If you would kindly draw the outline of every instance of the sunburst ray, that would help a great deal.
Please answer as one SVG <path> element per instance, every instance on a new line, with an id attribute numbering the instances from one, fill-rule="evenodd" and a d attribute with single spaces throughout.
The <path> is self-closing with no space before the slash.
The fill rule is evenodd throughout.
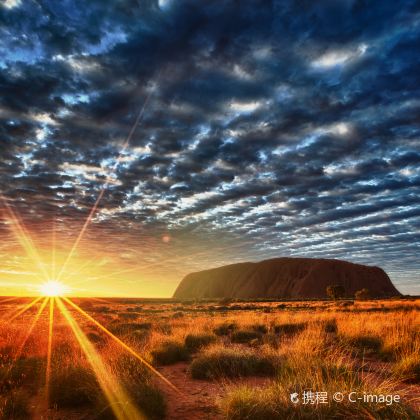
<path id="1" fill-rule="evenodd" d="M 110 370 L 106 367 L 97 351 L 85 335 L 78 324 L 74 319 L 63 303 L 60 298 L 56 298 L 58 307 L 70 326 L 79 344 L 86 356 L 98 380 L 98 382 L 114 413 L 118 420 L 123 420 L 144 419 L 144 417 L 132 402 L 127 394 Z"/>
<path id="2" fill-rule="evenodd" d="M 147 95 L 143 105 L 140 110 L 121 149 L 118 154 L 116 161 L 107 176 L 104 184 L 100 190 L 99 194 L 88 215 L 75 241 L 72 246 L 68 255 L 58 274 L 57 279 L 60 280 L 62 275 L 77 249 L 89 225 L 93 218 L 104 195 L 109 184 L 112 180 L 112 175 L 116 172 L 125 152 L 129 145 L 136 129 L 142 118 L 151 97 L 153 90 L 150 90 Z"/>
<path id="3" fill-rule="evenodd" d="M 22 342 L 14 356 L 15 361 L 16 360 L 20 357 L 27 342 L 27 341 L 31 335 L 38 321 L 48 302 L 48 298 L 44 298 L 44 301 L 42 302 L 40 307 L 34 318 L 31 323 L 27 332 Z"/>
<path id="4" fill-rule="evenodd" d="M 5 208 L 8 215 L 7 220 L 9 227 L 10 225 L 11 230 L 15 237 L 27 254 L 29 258 L 31 258 L 40 272 L 45 278 L 50 277 L 45 267 L 44 263 L 39 254 L 37 248 L 36 248 L 30 235 L 23 223 L 14 211 L 4 196 L 0 194 L 0 198 L 3 203 Z"/>
<path id="5" fill-rule="evenodd" d="M 15 353 L 14 353 L 12 362 L 10 365 L 4 372 L 1 376 L 1 379 L 4 379 L 9 374 L 15 363 L 20 357 L 26 344 L 36 325 L 43 311 L 46 306 L 48 300 L 46 297 L 31 323 L 28 330 L 25 335 L 21 343 Z"/>
<path id="6" fill-rule="evenodd" d="M 27 304 L 10 318 L 9 318 L 7 322 L 11 323 L 13 321 L 28 310 L 43 298 L 41 296 L 34 299 L 34 300 Z"/>
<path id="7" fill-rule="evenodd" d="M 110 337 L 129 353 L 137 359 L 163 381 L 167 385 L 172 389 L 176 391 L 178 394 L 182 395 L 181 391 L 174 385 L 164 376 L 159 372 L 149 363 L 141 356 L 129 346 L 120 339 L 113 334 L 105 327 L 68 298 L 63 297 L 62 299 L 77 311 L 98 327 L 98 328 Z"/>
<path id="8" fill-rule="evenodd" d="M 52 350 L 53 331 L 54 317 L 54 308 L 55 298 L 50 296 L 49 301 L 49 325 L 48 333 L 47 356 L 47 360 L 45 376 L 45 396 L 48 408 L 50 394 L 50 388 L 51 372 Z"/>

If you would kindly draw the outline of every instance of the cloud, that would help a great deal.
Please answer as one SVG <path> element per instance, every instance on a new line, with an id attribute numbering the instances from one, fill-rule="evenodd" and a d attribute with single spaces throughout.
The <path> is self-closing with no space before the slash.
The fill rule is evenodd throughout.
<path id="1" fill-rule="evenodd" d="M 7 9 L 12 9 L 19 6 L 21 4 L 21 0 L 4 0 L 1 4 L 1 6 Z"/>
<path id="2" fill-rule="evenodd" d="M 311 65 L 316 68 L 329 68 L 333 67 L 347 64 L 361 57 L 365 54 L 368 49 L 368 45 L 364 44 L 360 44 L 356 49 L 352 50 L 346 50 L 330 51 L 325 53 L 313 61 L 312 61 Z"/>
<path id="3" fill-rule="evenodd" d="M 385 266 L 398 284 L 406 268 L 418 274 L 417 254 L 420 243 L 418 236 L 419 159 L 420 109 L 418 94 L 420 68 L 415 51 L 419 41 L 418 6 L 415 1 L 363 5 L 360 1 L 309 3 L 303 8 L 297 2 L 227 2 L 199 4 L 192 1 L 117 2 L 104 8 L 102 1 L 82 2 L 74 0 L 61 5 L 53 2 L 7 2 L 14 7 L 0 8 L 0 85 L 3 91 L 0 100 L 0 187 L 26 220 L 35 225 L 59 217 L 64 235 L 79 226 L 105 184 L 107 188 L 94 222 L 94 232 L 109 237 L 102 246 L 119 255 L 123 246 L 144 251 L 148 258 L 157 258 L 151 243 L 171 231 L 170 245 L 185 249 L 202 244 L 208 255 L 205 261 L 189 261 L 184 271 L 235 261 L 281 255 L 300 255 L 332 257 Z M 227 240 L 237 244 L 229 254 L 212 254 L 209 245 Z M 142 107 L 141 118 L 125 150 L 124 144 Z M 122 150 L 119 165 L 112 171 Z"/>

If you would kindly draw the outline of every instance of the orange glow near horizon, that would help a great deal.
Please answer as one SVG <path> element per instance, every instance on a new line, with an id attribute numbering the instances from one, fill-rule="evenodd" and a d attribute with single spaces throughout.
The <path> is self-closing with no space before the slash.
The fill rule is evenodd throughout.
<path id="1" fill-rule="evenodd" d="M 140 123 L 160 78 L 161 71 L 159 70 L 138 111 L 131 127 L 115 156 L 115 162 L 104 170 L 104 175 L 92 199 L 92 205 L 86 208 L 84 204 L 73 203 L 79 209 L 74 219 L 60 216 L 60 209 L 48 216 L 50 220 L 43 220 L 23 203 L 25 213 L 19 214 L 18 210 L 19 200 L 9 198 L 0 193 L 1 216 L 0 223 L 9 228 L 11 236 L 2 249 L 4 258 L 0 273 L 0 295 L 25 297 L 41 295 L 51 297 L 65 295 L 76 297 L 120 297 L 165 298 L 172 296 L 178 283 L 188 272 L 197 271 L 197 264 L 201 261 L 206 269 L 206 258 L 214 263 L 215 255 L 226 260 L 226 251 L 246 243 L 225 245 L 215 237 L 212 242 L 207 238 L 200 238 L 181 229 L 178 235 L 168 231 L 168 227 L 161 227 L 161 232 L 122 220 L 122 223 L 110 224 L 103 228 L 103 222 L 112 209 L 102 207 L 102 202 L 110 186 L 114 184 L 119 166 L 126 161 L 126 151 L 136 130 Z M 203 244 L 201 251 L 197 244 Z"/>
<path id="2" fill-rule="evenodd" d="M 208 257 L 210 251 L 207 243 L 202 250 L 186 239 L 187 244 L 176 245 L 178 239 L 166 234 L 145 238 L 143 242 L 145 250 L 136 248 L 130 241 L 130 231 L 124 239 L 116 236 L 109 240 L 102 230 L 87 234 L 88 228 L 92 223 L 105 190 L 102 189 L 88 215 L 78 228 L 56 230 L 60 222 L 53 218 L 49 229 L 27 229 L 14 207 L 0 194 L 0 200 L 3 204 L 3 223 L 10 228 L 10 250 L 4 249 L 6 257 L 0 270 L 0 295 L 25 297 L 42 295 L 51 297 L 64 295 L 75 297 L 140 297 L 144 298 L 171 297 L 179 280 L 191 270 L 185 267 Z M 228 246 L 218 243 L 210 249 L 214 256 L 218 254 L 225 256 L 225 252 L 238 246 L 243 246 L 244 242 Z"/>
<path id="3" fill-rule="evenodd" d="M 65 270 L 61 270 L 67 259 L 70 240 L 57 233 L 56 248 L 51 250 L 51 238 L 38 233 L 32 235 L 32 244 L 40 243 L 37 249 L 39 261 L 35 262 L 18 243 L 9 252 L 6 248 L 6 256 L 3 260 L 3 271 L 0 267 L 0 296 L 36 297 L 40 295 L 48 296 L 64 294 L 71 297 L 143 297 L 147 298 L 162 297 L 171 297 L 177 285 L 183 276 L 194 270 L 191 266 L 201 260 L 205 269 L 210 251 L 212 256 L 222 256 L 226 251 L 245 244 L 225 246 L 220 245 L 211 249 L 204 247 L 193 250 L 166 244 L 162 242 L 156 244 L 156 255 L 152 249 L 148 254 L 130 249 L 130 244 L 120 250 L 121 254 L 132 252 L 135 257 L 125 259 L 116 254 L 112 254 L 106 246 L 113 246 L 110 240 L 104 245 L 91 239 L 85 239 L 71 259 L 67 262 Z M 48 292 L 43 284 L 54 282 L 64 285 L 66 290 L 59 292 Z M 61 278 L 57 276 L 62 271 Z M 173 246 L 172 250 L 167 246 Z M 8 261 L 12 262 L 9 266 Z"/>
<path id="4" fill-rule="evenodd" d="M 75 297 L 119 297 L 132 296 L 133 288 L 133 283 L 139 280 L 144 282 L 143 288 L 138 287 L 137 296 L 148 297 L 155 297 L 163 291 L 166 296 L 170 296 L 173 291 L 173 284 L 167 283 L 167 292 L 161 284 L 156 288 L 151 281 L 157 278 L 149 268 L 158 266 L 159 262 L 139 264 L 137 259 L 134 263 L 104 250 L 102 245 L 83 238 L 94 211 L 94 207 L 72 245 L 71 239 L 60 237 L 55 230 L 57 222 L 52 222 L 52 233 L 47 240 L 44 235 L 38 233 L 36 240 L 17 215 L 15 210 L 9 205 L 4 197 L 0 196 L 3 206 L 3 221 L 9 228 L 12 235 L 11 248 L 8 253 L 10 257 L 4 259 L 0 272 L 1 296 L 58 296 L 64 294 Z M 13 261 L 11 265 L 7 266 L 6 261 Z M 43 245 L 38 247 L 37 242 Z"/>

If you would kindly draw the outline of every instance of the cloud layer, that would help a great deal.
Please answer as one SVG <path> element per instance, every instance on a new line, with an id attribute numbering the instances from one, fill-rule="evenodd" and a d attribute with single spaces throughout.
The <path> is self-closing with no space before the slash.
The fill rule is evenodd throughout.
<path id="1" fill-rule="evenodd" d="M 370 2 L 345 0 L 340 2 L 280 1 L 149 1 L 87 2 L 69 0 L 64 2 L 29 2 L 9 1 L 0 7 L 0 187 L 7 199 L 41 237 L 44 224 L 55 218 L 61 236 L 73 238 L 105 183 L 106 191 L 87 238 L 110 251 L 134 266 L 162 258 L 161 270 L 173 287 L 185 272 L 225 263 L 287 255 L 336 258 L 383 266 L 401 291 L 419 294 L 420 212 L 420 145 L 420 67 L 418 51 L 420 40 L 420 8 L 417 1 Z M 123 146 L 140 111 L 141 119 L 127 147 Z"/>

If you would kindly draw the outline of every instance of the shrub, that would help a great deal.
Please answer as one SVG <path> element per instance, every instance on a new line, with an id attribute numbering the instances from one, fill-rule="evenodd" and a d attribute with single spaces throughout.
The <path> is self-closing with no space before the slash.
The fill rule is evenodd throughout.
<path id="1" fill-rule="evenodd" d="M 126 379 L 121 382 L 129 392 L 134 403 L 140 408 L 142 413 L 145 414 L 147 419 L 161 419 L 165 418 L 166 406 L 164 396 L 160 389 L 150 381 L 144 382 L 132 380 L 131 376 L 130 380 Z"/>
<path id="2" fill-rule="evenodd" d="M 263 343 L 268 345 L 272 348 L 274 349 L 278 349 L 279 347 L 280 341 L 278 336 L 270 333 L 263 336 Z"/>
<path id="3" fill-rule="evenodd" d="M 11 358 L 8 363 L 4 364 L 0 367 L 0 392 L 6 392 L 11 389 L 19 387 L 23 385 L 29 386 L 29 388 L 35 390 L 37 385 L 37 380 L 40 376 L 41 373 L 44 368 L 45 363 L 41 358 L 33 357 L 28 358 L 20 358 L 14 361 Z"/>
<path id="4" fill-rule="evenodd" d="M 195 379 L 212 379 L 220 377 L 260 376 L 270 376 L 275 374 L 279 365 L 279 359 L 271 355 L 257 354 L 252 351 L 234 348 L 213 348 L 206 351 L 193 360 L 189 368 L 191 376 Z"/>
<path id="5" fill-rule="evenodd" d="M 111 311 L 109 306 L 99 306 L 95 308 L 95 312 L 106 313 L 112 312 Z"/>
<path id="6" fill-rule="evenodd" d="M 8 345 L 0 348 L 0 364 L 8 363 L 14 356 L 16 352 L 16 349 L 12 346 Z"/>
<path id="7" fill-rule="evenodd" d="M 87 337 L 91 342 L 96 344 L 100 344 L 100 345 L 105 343 L 105 342 L 104 338 L 100 335 L 94 332 L 89 332 L 87 335 Z"/>
<path id="8" fill-rule="evenodd" d="M 127 308 L 127 312 L 140 312 L 142 311 L 142 307 L 138 305 L 136 306 Z"/>
<path id="9" fill-rule="evenodd" d="M 133 322 L 134 323 L 116 323 L 112 325 L 109 329 L 112 333 L 118 335 L 122 335 L 127 334 L 139 329 L 138 324 Z"/>
<path id="10" fill-rule="evenodd" d="M 267 420 L 276 420 L 293 418 L 293 408 L 288 404 L 284 404 L 279 397 L 275 396 L 271 389 L 257 390 L 246 386 L 242 386 L 230 391 L 226 397 L 221 401 L 221 407 L 225 418 L 231 420 L 258 420 L 262 419 Z"/>
<path id="11" fill-rule="evenodd" d="M 168 365 L 183 361 L 187 361 L 189 358 L 189 353 L 187 349 L 183 344 L 176 341 L 164 341 L 155 349 L 151 351 L 151 354 L 155 363 L 161 365 Z"/>
<path id="12" fill-rule="evenodd" d="M 255 324 L 251 326 L 251 328 L 252 330 L 258 332 L 262 334 L 266 334 L 268 331 L 268 329 L 266 325 L 262 324 Z"/>
<path id="13" fill-rule="evenodd" d="M 158 323 L 160 324 L 156 325 L 156 330 L 166 335 L 171 335 L 172 331 L 172 327 L 170 324 L 166 323 Z"/>
<path id="14" fill-rule="evenodd" d="M 224 336 L 228 335 L 238 328 L 236 323 L 223 323 L 216 327 L 213 331 L 216 335 L 220 336 Z"/>
<path id="15" fill-rule="evenodd" d="M 361 335 L 354 337 L 350 338 L 349 343 L 352 347 L 358 350 L 365 352 L 379 352 L 383 345 L 383 340 L 379 337 L 368 335 Z"/>
<path id="16" fill-rule="evenodd" d="M 94 306 L 92 302 L 90 301 L 82 301 L 79 305 L 80 308 L 86 311 L 90 311 L 93 310 Z"/>
<path id="17" fill-rule="evenodd" d="M 136 313 L 130 312 L 127 312 L 123 313 L 119 313 L 118 316 L 123 319 L 129 320 L 133 320 L 137 319 L 139 315 Z"/>
<path id="18" fill-rule="evenodd" d="M 329 333 L 336 333 L 338 332 L 338 328 L 336 319 L 331 319 L 326 321 L 325 321 L 323 326 L 324 332 Z"/>
<path id="19" fill-rule="evenodd" d="M 294 335 L 302 331 L 306 328 L 306 323 L 285 323 L 283 324 L 275 325 L 273 329 L 276 334 Z"/>
<path id="20" fill-rule="evenodd" d="M 141 329 L 133 331 L 130 335 L 130 339 L 131 338 L 137 341 L 145 341 L 151 336 L 151 332 L 150 330 L 146 330 Z"/>
<path id="21" fill-rule="evenodd" d="M 251 330 L 239 330 L 232 333 L 231 340 L 234 343 L 249 343 L 254 340 L 259 340 L 262 338 L 262 334 L 259 332 Z"/>
<path id="22" fill-rule="evenodd" d="M 221 305 L 228 305 L 232 303 L 233 301 L 233 299 L 228 297 L 225 297 L 219 300 L 221 301 L 217 302 Z"/>
<path id="23" fill-rule="evenodd" d="M 24 391 L 18 390 L 6 395 L 0 399 L 0 418 L 6 420 L 17 420 L 26 419 L 30 418 L 29 401 L 29 397 Z"/>
<path id="24" fill-rule="evenodd" d="M 136 404 L 147 419 L 160 419 L 165 418 L 166 405 L 163 394 L 152 379 L 150 372 L 146 367 L 131 356 L 127 355 L 120 355 L 117 359 L 113 361 L 114 370 L 118 373 L 118 379 L 123 387 L 131 398 L 132 402 Z M 115 419 L 108 402 L 102 397 L 97 403 L 97 411 L 102 412 L 100 419 L 105 418 Z"/>
<path id="25" fill-rule="evenodd" d="M 338 299 L 343 298 L 345 294 L 345 290 L 343 286 L 341 285 L 329 285 L 326 289 L 326 293 L 328 297 L 335 300 Z"/>
<path id="26" fill-rule="evenodd" d="M 72 366 L 59 370 L 55 369 L 52 374 L 50 386 L 50 403 L 59 407 L 66 407 L 71 408 L 88 405 L 92 405 L 96 400 L 101 392 L 96 378 L 94 374 L 89 368 L 80 365 L 78 366 Z"/>
<path id="27" fill-rule="evenodd" d="M 212 343 L 216 342 L 216 338 L 213 334 L 209 334 L 204 333 L 200 334 L 188 334 L 185 339 L 185 345 L 187 349 L 193 352 L 197 351 L 201 348 L 207 346 Z"/>
<path id="28" fill-rule="evenodd" d="M 74 347 L 76 346 L 72 343 L 67 341 L 62 341 L 55 344 L 54 347 L 52 354 L 52 363 L 55 364 L 61 364 L 63 359 L 70 359 L 74 358 L 75 354 L 76 348 L 80 351 L 81 351 L 79 347 Z"/>
<path id="29" fill-rule="evenodd" d="M 150 322 L 144 322 L 142 323 L 138 323 L 137 325 L 137 329 L 142 330 L 151 330 L 152 328 L 152 323 Z"/>
<path id="30" fill-rule="evenodd" d="M 365 288 L 364 288 L 360 290 L 355 292 L 355 299 L 358 300 L 366 300 L 370 299 L 370 293 L 369 289 Z"/>

